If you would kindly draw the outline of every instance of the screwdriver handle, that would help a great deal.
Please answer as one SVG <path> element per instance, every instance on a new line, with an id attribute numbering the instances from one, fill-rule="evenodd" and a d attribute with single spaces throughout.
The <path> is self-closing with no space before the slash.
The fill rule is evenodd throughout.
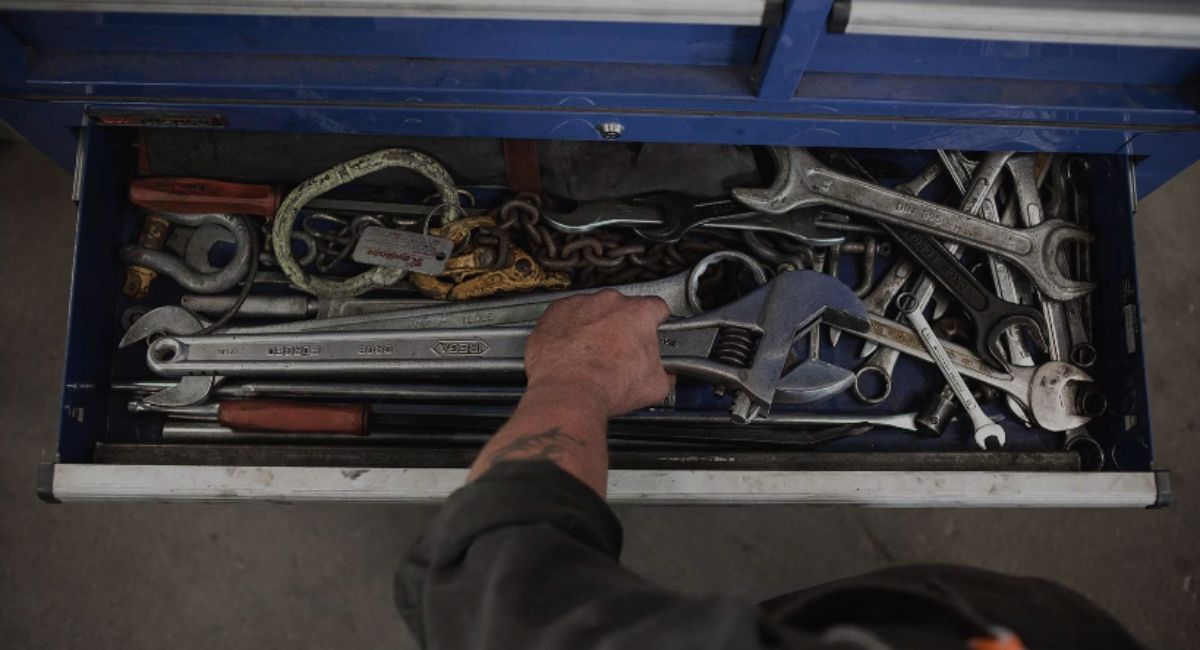
<path id="1" fill-rule="evenodd" d="M 273 431 L 295 433 L 338 433 L 352 435 L 367 435 L 369 406 L 365 404 L 318 404 L 279 400 L 248 399 L 221 402 L 218 408 L 218 423 L 236 431 Z"/>
<path id="2" fill-rule="evenodd" d="M 272 219 L 281 203 L 281 192 L 278 187 L 261 184 L 248 184 L 197 178 L 166 177 L 139 179 L 132 182 L 129 193 L 131 202 L 144 208 L 184 214 L 227 213 L 252 214 Z"/>

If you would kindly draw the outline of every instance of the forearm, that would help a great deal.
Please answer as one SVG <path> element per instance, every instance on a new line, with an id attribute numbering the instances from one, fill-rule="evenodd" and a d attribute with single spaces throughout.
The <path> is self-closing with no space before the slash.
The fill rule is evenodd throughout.
<path id="1" fill-rule="evenodd" d="M 472 466 L 468 480 L 473 481 L 497 463 L 518 460 L 549 460 L 590 487 L 602 497 L 606 494 L 608 463 L 606 436 L 608 413 L 593 387 L 585 384 L 536 384 L 529 387 L 509 420 L 484 447 Z"/>

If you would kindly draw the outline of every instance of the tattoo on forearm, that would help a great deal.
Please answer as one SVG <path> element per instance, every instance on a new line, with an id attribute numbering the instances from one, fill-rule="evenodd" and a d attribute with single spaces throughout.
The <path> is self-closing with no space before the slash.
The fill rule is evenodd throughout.
<path id="1" fill-rule="evenodd" d="M 487 460 L 490 465 L 509 460 L 544 460 L 559 461 L 566 453 L 577 452 L 586 447 L 586 442 L 582 439 L 564 432 L 557 426 L 542 432 L 521 436 L 493 452 Z"/>

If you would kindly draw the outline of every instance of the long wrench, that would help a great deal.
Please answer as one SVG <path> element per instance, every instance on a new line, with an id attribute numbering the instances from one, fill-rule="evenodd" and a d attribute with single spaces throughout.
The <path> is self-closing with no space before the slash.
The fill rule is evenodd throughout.
<path id="1" fill-rule="evenodd" d="M 907 257 L 902 256 L 896 261 L 885 275 L 864 298 L 864 303 L 870 314 L 885 315 L 886 309 L 903 288 L 915 270 L 914 263 Z M 941 175 L 942 168 L 936 162 L 927 166 L 913 178 L 894 187 L 895 190 L 914 196 L 918 196 Z M 865 342 L 862 356 L 866 356 L 874 352 L 873 343 Z M 856 382 L 853 390 L 860 399 L 864 399 Z"/>
<path id="2" fill-rule="evenodd" d="M 885 347 L 872 351 L 866 361 L 856 372 L 856 378 L 852 391 L 857 398 L 868 404 L 876 404 L 885 400 L 890 394 L 892 386 L 892 375 L 899 356 L 896 351 Z M 989 204 L 994 209 L 994 194 L 1006 160 L 1011 156 L 1011 152 L 998 152 L 989 155 L 977 168 L 969 186 L 965 188 L 960 207 L 965 213 L 974 214 L 985 209 Z M 903 287 L 903 281 L 895 278 L 887 284 L 881 282 L 881 290 L 878 295 L 870 296 L 863 302 L 870 308 L 879 307 L 878 315 L 883 316 L 887 303 L 884 299 L 890 299 Z M 934 280 L 924 273 L 913 290 L 918 309 L 923 311 L 933 295 L 935 287 Z M 867 395 L 864 381 L 869 377 L 876 377 L 881 383 L 880 393 L 873 395 Z M 951 244 L 944 249 L 952 255 L 958 252 L 958 246 Z"/>
<path id="3" fill-rule="evenodd" d="M 987 440 L 994 437 L 1001 447 L 1005 442 L 1005 430 L 984 413 L 967 386 L 936 335 L 922 313 L 918 310 L 916 297 L 911 294 L 902 294 L 897 299 L 898 306 L 924 344 L 934 362 L 942 373 L 951 389 L 970 419 L 974 428 L 974 442 L 982 449 L 987 449 Z"/>
<path id="4" fill-rule="evenodd" d="M 354 331 L 475 327 L 535 321 L 555 299 L 598 292 L 600 288 L 550 293 L 525 294 L 481 302 L 443 303 L 430 307 L 395 310 L 316 320 L 306 320 L 251 327 L 235 327 L 222 330 L 223 334 L 337 331 Z M 749 257 L 731 251 L 720 251 L 701 259 L 693 269 L 666 278 L 614 287 L 623 294 L 631 296 L 658 296 L 666 302 L 671 314 L 678 317 L 695 316 L 702 311 L 698 296 L 699 280 L 711 265 L 724 261 L 737 261 L 748 267 L 758 284 L 764 284 L 767 279 L 764 270 Z M 158 333 L 183 335 L 195 333 L 199 328 L 189 330 L 189 324 L 200 323 L 192 314 L 178 307 L 166 306 L 153 310 L 135 322 L 121 340 L 120 347 L 127 347 Z"/>
<path id="5" fill-rule="evenodd" d="M 1051 298 L 1065 300 L 1084 295 L 1096 287 L 1094 283 L 1078 281 L 1067 277 L 1058 266 L 1056 259 L 1059 249 L 1067 242 L 1091 242 L 1094 236 L 1074 224 L 1051 220 L 1035 228 L 1015 229 L 974 218 L 971 214 L 914 197 L 839 173 L 823 165 L 803 148 L 771 147 L 779 172 L 769 188 L 738 188 L 733 190 L 734 197 L 761 212 L 776 214 L 804 207 L 828 205 L 859 212 L 880 220 L 960 243 L 1004 257 L 1023 270 L 1040 289 Z"/>
<path id="6" fill-rule="evenodd" d="M 821 321 L 860 333 L 870 328 L 865 310 L 851 289 L 836 279 L 816 273 L 799 271 L 786 273 L 741 299 L 700 316 L 666 323 L 659 328 L 660 353 L 667 371 L 694 376 L 737 391 L 732 412 L 735 421 L 747 422 L 768 411 L 778 392 L 794 403 L 823 399 L 844 390 L 852 380 L 852 374 L 831 384 L 814 385 L 804 366 L 791 367 L 793 343 Z M 417 376 L 427 378 L 446 376 L 519 376 L 523 369 L 523 350 L 530 327 L 472 329 L 234 334 L 199 336 L 165 336 L 149 343 L 147 365 L 159 375 L 176 377 L 207 376 Z"/>
<path id="7" fill-rule="evenodd" d="M 1040 225 L 1044 220 L 1034 156 L 1030 155 L 1015 156 L 1007 164 L 1014 182 L 1014 201 L 1017 206 L 1017 212 L 1026 228 Z M 1068 347 L 1066 318 L 1062 303 L 1039 296 L 1038 301 L 1045 319 L 1047 338 L 1047 351 L 1051 359 L 1065 360 Z"/>

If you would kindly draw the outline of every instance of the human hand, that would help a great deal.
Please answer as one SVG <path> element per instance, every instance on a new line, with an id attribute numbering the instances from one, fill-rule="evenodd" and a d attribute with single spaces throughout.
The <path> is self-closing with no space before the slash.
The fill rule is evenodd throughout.
<path id="1" fill-rule="evenodd" d="M 609 288 L 597 293 L 570 297 L 556 301 L 542 315 L 527 342 L 525 350 L 525 369 L 528 380 L 528 392 L 551 390 L 559 394 L 569 389 L 581 399 L 595 398 L 609 418 L 662 402 L 672 386 L 673 378 L 664 371 L 659 352 L 657 327 L 670 316 L 666 303 L 658 297 L 629 297 Z"/>

